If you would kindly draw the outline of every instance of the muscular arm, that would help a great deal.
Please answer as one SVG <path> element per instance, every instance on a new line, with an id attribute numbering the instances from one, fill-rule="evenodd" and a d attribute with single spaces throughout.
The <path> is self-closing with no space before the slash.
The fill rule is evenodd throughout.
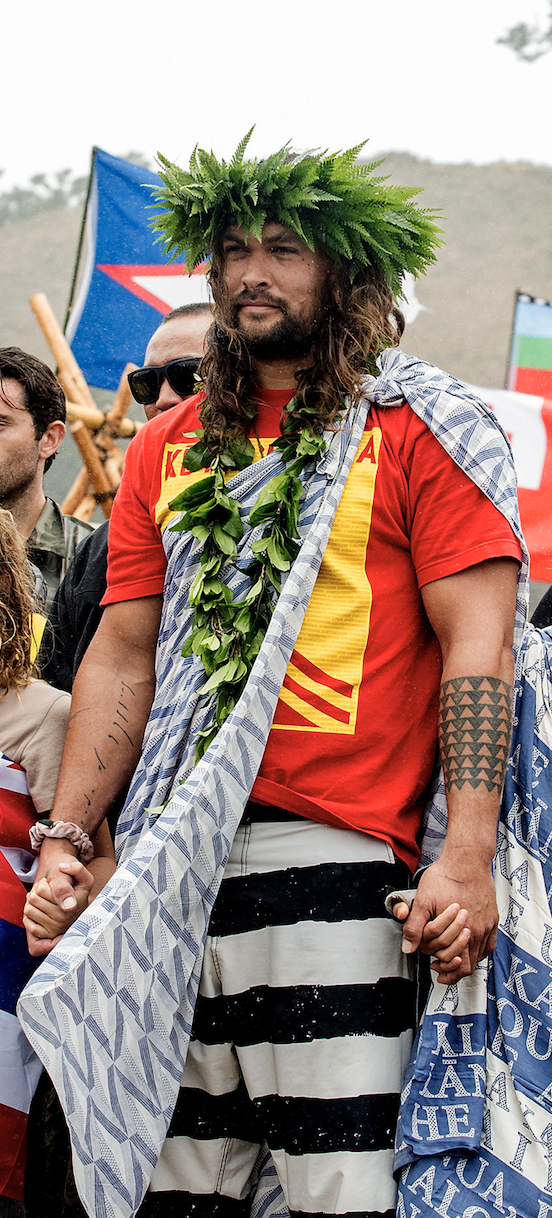
<path id="1" fill-rule="evenodd" d="M 143 735 L 154 695 L 154 658 L 161 611 L 161 596 L 153 596 L 108 606 L 78 672 L 74 685 L 71 712 L 60 773 L 51 819 L 75 822 L 91 835 L 102 822 L 110 806 L 127 784 L 139 759 Z M 68 855 L 75 857 L 74 847 L 65 839 L 47 839 L 42 846 L 38 877 L 47 876 L 56 900 L 62 907 L 71 897 L 70 880 L 59 871 L 59 862 Z"/>
<path id="2" fill-rule="evenodd" d="M 443 666 L 440 702 L 439 738 L 447 791 L 448 829 L 441 857 L 422 877 L 412 911 L 404 927 L 405 949 L 418 947 L 425 923 L 455 901 L 468 911 L 467 923 L 472 936 L 459 966 L 448 971 L 440 967 L 440 980 L 451 983 L 472 972 L 479 960 L 495 947 L 498 916 L 491 867 L 496 847 L 496 828 L 510 741 L 513 670 L 512 644 L 517 566 L 514 560 L 494 559 L 424 587 L 421 592 L 428 617 L 442 648 Z"/>

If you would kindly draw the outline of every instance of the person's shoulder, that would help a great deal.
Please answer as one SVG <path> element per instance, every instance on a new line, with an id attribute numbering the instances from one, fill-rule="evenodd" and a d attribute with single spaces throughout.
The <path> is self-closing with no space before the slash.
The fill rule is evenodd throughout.
<path id="1" fill-rule="evenodd" d="M 193 438 L 200 425 L 197 409 L 203 399 L 199 393 L 168 409 L 146 423 L 131 441 L 126 453 L 123 485 L 137 487 L 141 485 L 151 487 L 151 479 L 161 462 L 167 445 L 178 445 L 185 438 Z"/>
<path id="2" fill-rule="evenodd" d="M 107 552 L 109 520 L 105 520 L 96 527 L 92 527 L 83 539 L 78 544 L 75 554 L 75 560 L 82 559 L 89 561 L 95 560 L 105 551 Z"/>
<path id="3" fill-rule="evenodd" d="M 20 687 L 19 691 L 20 695 L 30 702 L 46 710 L 57 704 L 60 708 L 65 707 L 68 711 L 71 701 L 71 697 L 68 693 L 56 689 L 43 680 L 38 678 L 31 678 L 27 685 Z"/>
<path id="4" fill-rule="evenodd" d="M 377 411 L 378 423 L 382 431 L 390 440 L 403 441 L 407 439 L 414 443 L 418 437 L 430 433 L 430 429 L 405 399 L 401 402 L 395 402 L 381 405 Z"/>
<path id="5" fill-rule="evenodd" d="M 62 514 L 62 520 L 65 537 L 70 536 L 75 548 L 79 544 L 95 532 L 95 526 L 89 522 L 80 520 L 80 519 L 71 515 Z"/>
<path id="6" fill-rule="evenodd" d="M 32 679 L 24 686 L 12 686 L 0 699 L 0 716 L 9 715 L 12 721 L 20 715 L 24 717 L 26 734 L 31 735 L 47 716 L 66 725 L 70 711 L 71 697 L 68 693 L 54 688 L 41 679 Z"/>

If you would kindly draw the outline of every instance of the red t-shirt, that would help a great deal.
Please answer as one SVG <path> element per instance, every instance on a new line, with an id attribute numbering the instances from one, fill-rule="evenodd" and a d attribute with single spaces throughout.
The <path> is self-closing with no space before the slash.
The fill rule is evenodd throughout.
<path id="1" fill-rule="evenodd" d="M 521 557 L 520 546 L 505 518 L 452 460 L 407 403 L 391 408 L 373 406 L 333 524 L 331 535 L 283 685 L 252 798 L 322 822 L 362 830 L 390 842 L 397 855 L 414 868 L 420 855 L 416 842 L 426 789 L 433 769 L 437 737 L 437 711 L 442 664 L 439 645 L 426 617 L 419 588 L 495 556 Z M 196 439 L 198 398 L 193 398 L 148 424 L 130 445 L 110 524 L 108 583 L 104 604 L 162 592 L 166 561 L 160 534 L 174 515 L 166 504 L 194 477 L 181 467 L 182 454 Z M 264 391 L 256 425 L 263 454 L 278 433 L 279 414 L 289 394 Z"/>

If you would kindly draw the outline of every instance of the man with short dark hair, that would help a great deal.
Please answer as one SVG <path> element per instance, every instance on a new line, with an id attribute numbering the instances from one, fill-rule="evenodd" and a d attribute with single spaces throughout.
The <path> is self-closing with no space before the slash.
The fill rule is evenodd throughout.
<path id="1" fill-rule="evenodd" d="M 404 322 L 393 300 L 406 269 L 420 274 L 432 260 L 437 237 L 430 216 L 354 161 L 357 153 L 290 157 L 287 147 L 261 162 L 244 160 L 245 140 L 229 164 L 196 150 L 187 173 L 166 163 L 158 224 L 170 250 L 186 249 L 190 268 L 211 250 L 215 321 L 201 368 L 204 392 L 153 422 L 132 442 L 112 519 L 105 615 L 74 686 L 74 718 L 47 840 L 40 865 L 62 907 L 72 901 L 61 863 L 74 849 L 64 834 L 93 830 L 138 762 L 124 814 L 122 864 L 97 917 L 59 963 L 54 984 L 22 1002 L 35 1023 L 46 1008 L 55 1044 L 87 1044 L 88 1084 L 95 1088 L 80 1122 L 74 1115 L 77 1075 L 65 1102 L 74 1122 L 75 1169 L 92 1207 L 96 1189 L 134 1213 L 156 1161 L 143 1213 L 161 1218 L 202 1214 L 247 1215 L 259 1147 L 268 1143 L 290 1214 L 387 1215 L 394 1213 L 393 1134 L 416 1013 L 411 958 L 429 924 L 453 908 L 453 934 L 436 948 L 441 982 L 466 978 L 495 942 L 497 912 L 491 869 L 510 729 L 515 587 L 521 553 L 515 509 L 496 510 L 508 482 L 488 477 L 483 457 L 473 460 L 473 434 L 491 433 L 490 454 L 501 476 L 512 472 L 506 441 L 483 407 L 458 381 L 397 351 Z M 447 787 L 448 829 L 441 857 L 423 873 L 404 931 L 384 915 L 385 894 L 405 887 L 418 862 L 422 814 L 439 737 Z M 35 1036 L 61 1091 L 72 1067 Z"/>
<path id="2" fill-rule="evenodd" d="M 48 608 L 74 554 L 77 545 L 92 529 L 91 525 L 62 514 L 57 504 L 43 493 L 43 478 L 53 461 L 65 434 L 65 396 L 54 374 L 42 361 L 16 347 L 0 349 L 0 504 L 12 513 L 22 537 L 27 541 L 30 560 L 40 571 L 46 583 Z"/>

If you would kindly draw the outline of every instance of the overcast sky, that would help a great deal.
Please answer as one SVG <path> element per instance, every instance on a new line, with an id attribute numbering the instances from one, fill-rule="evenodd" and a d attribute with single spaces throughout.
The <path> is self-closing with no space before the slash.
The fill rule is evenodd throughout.
<path id="1" fill-rule="evenodd" d="M 197 141 L 220 155 L 230 155 L 241 136 L 255 122 L 257 126 L 251 150 L 260 155 L 291 139 L 297 147 L 343 148 L 370 136 L 369 154 L 387 150 L 406 151 L 438 161 L 528 160 L 552 165 L 552 54 L 531 65 L 518 62 L 511 51 L 496 44 L 496 38 L 515 22 L 546 19 L 549 0 L 340 0 L 279 0 L 276 5 L 262 0 L 162 0 L 95 0 L 88 4 L 67 0 L 13 0 L 2 19 L 0 167 L 6 170 L 0 185 L 23 184 L 32 173 L 68 167 L 86 173 L 93 143 L 118 156 L 135 148 L 152 159 L 158 149 L 183 164 Z"/>

